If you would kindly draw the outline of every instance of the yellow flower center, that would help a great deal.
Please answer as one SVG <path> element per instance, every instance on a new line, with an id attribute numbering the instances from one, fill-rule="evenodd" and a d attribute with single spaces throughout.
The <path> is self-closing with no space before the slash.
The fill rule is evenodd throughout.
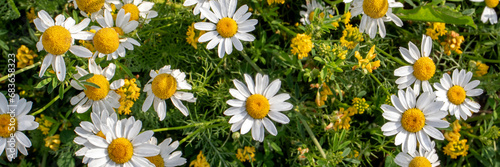
<path id="1" fill-rule="evenodd" d="M 430 162 L 427 158 L 419 156 L 414 158 L 412 158 L 414 159 L 410 162 L 409 167 L 430 167 L 432 166 Z"/>
<path id="2" fill-rule="evenodd" d="M 138 21 L 139 17 L 139 11 L 138 7 L 132 4 L 126 4 L 121 8 L 125 10 L 125 14 L 129 13 L 131 14 L 130 19 L 129 21 L 136 20 L 134 21 Z"/>
<path id="3" fill-rule="evenodd" d="M 78 6 L 79 9 L 87 13 L 93 13 L 99 11 L 104 5 L 105 0 L 76 0 L 76 2 Z"/>
<path id="4" fill-rule="evenodd" d="M 59 55 L 63 54 L 68 51 L 70 47 L 72 42 L 72 38 L 70 32 L 66 29 L 64 27 L 55 25 L 55 26 L 50 27 L 43 33 L 42 38 L 42 43 L 45 50 L 50 53 L 54 55 Z"/>
<path id="5" fill-rule="evenodd" d="M 455 85 L 448 90 L 447 95 L 448 98 L 450 102 L 456 105 L 458 105 L 462 104 L 466 97 L 466 93 L 464 89 L 464 88 L 460 87 L 462 86 Z"/>
<path id="6" fill-rule="evenodd" d="M 107 149 L 109 156 L 109 158 L 118 164 L 122 164 L 129 161 L 132 157 L 133 153 L 133 149 L 134 149 L 132 144 L 128 139 L 124 138 L 116 138 L 118 139 L 114 139 L 109 145 Z"/>
<path id="7" fill-rule="evenodd" d="M 86 80 L 88 82 L 93 83 L 99 86 L 101 88 L 92 87 L 94 86 L 85 85 L 86 89 L 84 92 L 88 98 L 95 101 L 100 100 L 106 97 L 110 89 L 110 85 L 108 81 L 104 76 L 100 75 L 94 74 L 94 76 Z"/>
<path id="8" fill-rule="evenodd" d="M 0 115 L 0 137 L 7 138 L 16 131 L 17 127 L 17 119 L 13 117 L 12 117 L 8 114 L 4 114 Z"/>
<path id="9" fill-rule="evenodd" d="M 231 18 L 226 17 L 221 19 L 220 19 L 216 27 L 217 32 L 224 38 L 228 38 L 232 37 L 237 33 L 238 27 L 236 21 Z"/>
<path id="10" fill-rule="evenodd" d="M 124 35 L 124 31 L 119 27 L 111 27 L 120 35 Z"/>
<path id="11" fill-rule="evenodd" d="M 485 0 L 486 6 L 490 8 L 494 8 L 499 4 L 499 0 Z"/>
<path id="12" fill-rule="evenodd" d="M 261 119 L 265 117 L 268 113 L 270 109 L 270 105 L 268 99 L 263 96 L 259 94 L 254 94 L 247 98 L 246 103 L 246 109 L 248 113 L 252 118 L 257 119 Z"/>
<path id="13" fill-rule="evenodd" d="M 99 131 L 96 135 L 103 138 L 104 139 L 106 139 L 106 137 L 103 133 L 102 131 Z"/>
<path id="14" fill-rule="evenodd" d="M 113 28 L 103 28 L 96 32 L 93 38 L 93 42 L 95 49 L 101 53 L 105 54 L 109 54 L 114 52 L 118 49 L 119 45 L 119 41 L 118 32 Z"/>
<path id="15" fill-rule="evenodd" d="M 410 132 L 414 133 L 419 131 L 424 127 L 425 123 L 425 117 L 422 111 L 418 109 L 414 108 L 410 109 L 409 109 L 403 113 L 401 120 L 402 127 L 407 131 Z"/>
<path id="16" fill-rule="evenodd" d="M 163 73 L 156 76 L 152 83 L 152 90 L 156 97 L 160 98 L 161 99 L 167 99 L 169 98 L 176 92 L 177 88 L 177 82 L 175 78 L 172 75 Z"/>
<path id="17" fill-rule="evenodd" d="M 147 157 L 145 158 L 147 159 L 157 167 L 164 167 L 164 161 L 162 157 L 160 156 L 162 155 L 155 155 L 157 156 Z"/>
<path id="18" fill-rule="evenodd" d="M 308 19 L 310 19 L 308 20 L 312 22 L 314 18 L 314 14 L 315 14 L 313 10 L 309 15 Z M 322 11 L 319 15 L 320 18 L 323 18 L 324 17 L 324 13 Z"/>
<path id="19" fill-rule="evenodd" d="M 434 62 L 428 57 L 421 57 L 414 63 L 413 68 L 414 70 L 413 75 L 418 79 L 422 81 L 425 81 L 430 79 L 435 73 L 436 67 Z"/>
<path id="20" fill-rule="evenodd" d="M 363 3 L 363 10 L 365 14 L 375 19 L 380 18 L 384 16 L 388 10 L 389 5 L 388 4 L 388 0 L 364 0 Z"/>

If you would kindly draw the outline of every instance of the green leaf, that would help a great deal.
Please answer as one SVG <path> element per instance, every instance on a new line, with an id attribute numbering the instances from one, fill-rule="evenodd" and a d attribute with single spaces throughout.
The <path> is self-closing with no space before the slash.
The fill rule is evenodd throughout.
<path id="1" fill-rule="evenodd" d="M 90 86 L 97 88 L 101 88 L 99 86 L 93 83 L 84 81 L 81 81 L 82 84 Z"/>
<path id="2" fill-rule="evenodd" d="M 78 80 L 83 81 L 84 81 L 92 77 L 93 77 L 94 74 L 92 73 L 90 73 L 86 75 L 79 78 Z"/>
<path id="3" fill-rule="evenodd" d="M 130 70 L 125 66 L 119 62 L 117 61 L 115 61 L 115 63 L 119 68 L 120 66 L 120 70 L 121 69 L 130 77 L 134 77 L 134 76 Z"/>
<path id="4" fill-rule="evenodd" d="M 35 89 L 39 89 L 43 87 L 52 81 L 52 78 L 48 78 L 46 79 L 45 79 L 39 82 L 35 87 Z"/>
<path id="5" fill-rule="evenodd" d="M 471 16 L 464 16 L 462 13 L 454 11 L 446 7 L 440 7 L 428 5 L 424 5 L 426 6 L 421 6 L 414 9 L 408 10 L 400 9 L 393 12 L 402 20 L 424 21 L 427 22 L 441 22 L 449 24 L 468 25 L 477 29 L 477 28 Z"/>
<path id="6" fill-rule="evenodd" d="M 274 142 L 270 142 L 270 146 L 274 149 L 273 150 L 277 152 L 278 154 L 283 155 L 281 148 L 275 143 Z"/>
<path id="7" fill-rule="evenodd" d="M 64 95 L 64 84 L 61 84 L 59 87 L 59 98 L 62 99 L 63 99 Z"/>

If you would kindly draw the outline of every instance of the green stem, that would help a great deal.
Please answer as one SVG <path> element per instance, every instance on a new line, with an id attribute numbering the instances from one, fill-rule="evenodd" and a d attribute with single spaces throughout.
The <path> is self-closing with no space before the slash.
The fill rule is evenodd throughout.
<path id="1" fill-rule="evenodd" d="M 386 93 L 386 94 L 390 96 L 391 94 L 383 85 L 378 79 L 379 78 L 377 78 L 371 73 L 370 72 L 371 77 L 381 86 L 379 87 L 383 87 L 382 88 Z"/>
<path id="2" fill-rule="evenodd" d="M 376 46 L 376 50 L 380 53 L 381 53 L 387 57 L 400 64 L 401 65 L 405 66 L 407 65 L 409 65 L 401 60 L 402 59 L 396 58 L 394 57 L 381 49 L 377 47 Z"/>
<path id="3" fill-rule="evenodd" d="M 313 141 L 313 142 L 316 146 L 320 152 L 322 156 L 322 157 L 326 159 L 326 155 L 318 141 L 314 135 L 314 134 L 307 123 L 304 119 L 299 117 L 300 120 L 304 126 L 306 130 L 310 136 Z"/>
<path id="4" fill-rule="evenodd" d="M 27 66 L 19 70 L 16 70 L 14 73 L 14 75 L 16 75 L 25 71 L 33 68 L 41 64 L 41 62 L 38 62 L 29 66 Z M 0 78 L 0 82 L 1 82 L 7 79 L 9 75 L 6 75 Z"/>
<path id="5" fill-rule="evenodd" d="M 220 124 L 209 125 L 211 126 L 206 126 L 199 128 L 195 131 L 184 138 L 180 141 L 179 140 L 179 144 L 182 144 L 183 143 L 203 130 L 208 129 L 206 128 L 216 127 L 224 125 L 227 125 L 227 123 L 218 123 Z"/>
<path id="6" fill-rule="evenodd" d="M 479 60 L 484 62 L 493 63 L 500 63 L 500 60 L 495 60 L 487 59 L 480 57 L 476 57 L 463 54 L 463 56 L 468 58 L 470 59 Z"/>
<path id="7" fill-rule="evenodd" d="M 480 139 L 480 137 L 478 136 L 465 131 L 461 131 L 464 132 L 462 133 L 469 137 L 477 139 Z"/>
<path id="8" fill-rule="evenodd" d="M 46 161 L 48 156 L 48 152 L 45 152 L 42 159 L 41 167 L 45 167 L 46 165 Z"/>
<path id="9" fill-rule="evenodd" d="M 212 121 L 196 123 L 183 126 L 175 127 L 170 127 L 154 129 L 151 131 L 156 132 L 157 132 L 173 130 L 177 130 L 184 129 L 192 127 L 200 126 L 204 126 L 212 124 L 212 123 L 225 121 L 224 117 L 219 119 L 213 120 Z"/>
<path id="10" fill-rule="evenodd" d="M 56 101 L 61 97 L 58 95 L 54 98 L 48 103 L 43 107 L 30 115 L 34 116 L 42 112 L 49 107 Z M 64 93 L 68 91 L 68 90 L 73 87 L 67 87 L 64 91 Z"/>
<path id="11" fill-rule="evenodd" d="M 222 58 L 221 59 L 214 70 L 212 72 L 205 80 L 203 84 L 204 85 L 206 84 L 215 73 L 220 66 L 229 55 L 227 55 Z"/>
<path id="12" fill-rule="evenodd" d="M 244 58 L 257 72 L 262 73 L 263 73 L 262 69 L 258 67 L 255 63 L 255 62 L 252 61 L 244 51 L 239 52 L 241 53 L 241 54 Z"/>

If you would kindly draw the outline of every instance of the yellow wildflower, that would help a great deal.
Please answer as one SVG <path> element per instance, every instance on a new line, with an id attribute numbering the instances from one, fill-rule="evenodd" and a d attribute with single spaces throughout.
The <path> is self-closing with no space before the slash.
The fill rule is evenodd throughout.
<path id="1" fill-rule="evenodd" d="M 284 4 L 285 0 L 267 0 L 268 5 L 270 5 L 274 3 L 280 4 Z"/>
<path id="2" fill-rule="evenodd" d="M 346 57 L 348 51 L 343 48 L 342 46 L 335 44 L 334 45 L 332 51 L 334 55 L 335 55 L 342 60 L 344 60 Z"/>
<path id="3" fill-rule="evenodd" d="M 341 45 L 349 49 L 353 49 L 358 43 L 364 41 L 362 34 L 357 27 L 354 27 L 350 24 L 346 24 L 346 28 L 342 31 L 343 35 L 340 39 Z"/>
<path id="4" fill-rule="evenodd" d="M 197 45 L 199 37 L 205 33 L 205 31 L 197 31 L 199 32 L 197 36 L 194 28 L 194 22 L 188 27 L 188 31 L 186 33 L 187 36 L 186 41 L 196 49 L 197 49 Z"/>
<path id="5" fill-rule="evenodd" d="M 33 20 L 37 18 L 38 18 L 37 15 L 34 10 L 34 7 L 31 7 L 29 12 L 26 12 L 26 16 L 29 21 L 29 23 L 33 23 Z"/>
<path id="6" fill-rule="evenodd" d="M 251 162 L 249 161 L 254 162 L 255 160 L 255 147 L 253 147 L 245 146 L 244 149 L 238 149 L 237 152 L 236 157 L 242 162 L 247 162 L 245 161 Z"/>
<path id="7" fill-rule="evenodd" d="M 363 114 L 365 110 L 369 108 L 369 105 L 367 104 L 365 99 L 364 98 L 360 98 L 356 97 L 352 100 L 352 104 L 353 106 L 356 110 L 356 114 Z"/>
<path id="8" fill-rule="evenodd" d="M 429 24 L 432 26 L 428 28 L 426 30 L 426 35 L 431 37 L 434 40 L 438 39 L 439 36 L 443 36 L 444 35 L 448 32 L 445 27 L 445 23 L 435 22 Z"/>
<path id="9" fill-rule="evenodd" d="M 39 125 L 37 129 L 41 130 L 44 135 L 47 135 L 49 133 L 50 129 L 53 124 L 52 122 L 45 118 L 44 114 L 41 114 L 40 117 L 38 117 L 34 120 L 39 123 Z"/>
<path id="10" fill-rule="evenodd" d="M 346 26 L 347 25 L 348 25 L 350 21 L 351 15 L 350 11 L 348 12 L 343 15 L 342 16 L 342 20 Z"/>
<path id="11" fill-rule="evenodd" d="M 354 71 L 357 68 L 362 68 L 366 73 L 365 69 L 366 70 L 370 73 L 372 73 L 372 70 L 374 70 L 380 67 L 380 60 L 379 60 L 372 62 L 369 61 L 373 60 L 376 56 L 376 54 L 374 52 L 375 48 L 375 44 L 370 50 L 366 56 L 365 60 L 361 57 L 359 52 L 357 51 L 355 52 L 355 56 L 358 60 L 358 65 L 355 65 L 353 68 Z"/>
<path id="12" fill-rule="evenodd" d="M 18 59 L 17 63 L 17 67 L 19 68 L 23 68 L 27 66 L 32 65 L 34 62 L 34 58 L 38 57 L 38 55 L 24 45 L 20 45 L 22 46 L 18 48 L 16 58 Z"/>
<path id="13" fill-rule="evenodd" d="M 308 53 L 311 51 L 314 46 L 311 40 L 311 36 L 304 34 L 297 34 L 297 36 L 292 39 L 291 42 L 291 50 L 292 54 L 297 55 L 299 59 L 303 59 L 304 57 L 308 57 Z"/>
<path id="14" fill-rule="evenodd" d="M 443 151 L 445 155 L 449 155 L 452 159 L 456 159 L 458 155 L 459 156 L 466 156 L 468 153 L 469 145 L 467 145 L 467 140 L 465 139 L 463 139 L 459 141 L 452 141 L 448 143 L 444 148 L 443 146 Z"/>
<path id="15" fill-rule="evenodd" d="M 325 101 L 327 100 L 328 96 L 329 95 L 333 95 L 333 93 L 329 87 L 329 86 L 325 84 L 327 83 L 323 83 L 322 87 L 322 91 L 320 92 L 318 92 L 315 102 L 316 102 L 317 106 L 321 106 L 325 105 Z"/>
<path id="16" fill-rule="evenodd" d="M 135 101 L 139 98 L 140 94 L 140 88 L 137 87 L 136 80 L 135 78 L 131 79 L 126 79 L 124 80 L 125 84 L 120 88 L 114 91 L 121 96 L 119 100 L 120 104 L 120 106 L 117 111 L 120 114 L 128 115 L 131 111 L 130 109 L 133 105 Z"/>
<path id="17" fill-rule="evenodd" d="M 53 136 L 49 136 L 44 139 L 45 143 L 45 146 L 49 148 L 54 151 L 57 151 L 59 147 L 60 143 L 60 136 L 61 135 L 57 134 Z"/>
<path id="18" fill-rule="evenodd" d="M 459 34 L 454 31 L 450 31 L 452 32 L 448 33 L 447 37 L 444 42 L 441 42 L 441 45 L 444 46 L 445 54 L 447 55 L 451 55 L 451 51 L 453 51 L 457 53 L 458 54 L 462 54 L 462 51 L 460 50 L 460 46 L 463 41 L 464 41 L 464 37 L 459 35 Z"/>
<path id="19" fill-rule="evenodd" d="M 352 109 L 350 108 L 349 108 L 346 110 L 343 109 L 345 108 L 340 108 L 340 110 L 339 110 L 334 118 L 335 119 L 334 122 L 333 129 L 337 131 L 337 130 L 344 129 L 348 130 L 350 127 L 350 123 L 351 119 L 350 116 L 355 115 L 351 113 Z"/>
<path id="20" fill-rule="evenodd" d="M 207 162 L 206 158 L 203 154 L 201 150 L 197 157 L 197 159 L 192 161 L 189 166 L 190 167 L 192 166 L 197 167 L 210 167 L 209 163 Z"/>
<path id="21" fill-rule="evenodd" d="M 447 130 L 445 131 L 444 135 L 445 139 L 451 142 L 452 141 L 459 141 L 459 140 L 461 136 L 459 132 L 461 128 L 461 125 L 460 125 L 458 120 L 456 120 L 449 126 L 453 129 L 451 131 Z"/>
<path id="22" fill-rule="evenodd" d="M 475 72 L 474 75 L 474 76 L 479 77 L 484 75 L 487 74 L 489 67 L 489 66 L 485 64 L 478 61 L 476 64 L 476 68 L 477 67 Z"/>
<path id="23" fill-rule="evenodd" d="M 309 151 L 309 149 L 307 148 L 303 148 L 299 147 L 298 149 L 297 147 L 297 150 L 299 154 L 299 155 L 298 159 L 301 160 L 305 160 L 306 158 L 305 153 L 308 153 Z"/>

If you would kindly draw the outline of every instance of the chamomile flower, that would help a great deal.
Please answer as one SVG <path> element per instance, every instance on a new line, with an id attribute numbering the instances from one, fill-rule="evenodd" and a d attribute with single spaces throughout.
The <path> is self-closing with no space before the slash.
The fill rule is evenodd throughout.
<path id="1" fill-rule="evenodd" d="M 131 118 L 114 121 L 108 118 L 107 120 L 107 124 L 109 131 L 106 133 L 104 138 L 96 135 L 91 135 L 87 137 L 87 142 L 91 143 L 86 146 L 88 149 L 84 157 L 89 158 L 88 166 L 122 166 L 120 167 L 129 166 L 155 166 L 145 158 L 158 155 L 161 150 L 155 145 L 147 143 L 153 135 L 153 131 L 150 130 L 140 133 L 142 126 L 142 122 L 139 120 L 135 121 L 134 117 L 129 117 Z"/>
<path id="2" fill-rule="evenodd" d="M 201 22 L 195 23 L 194 27 L 199 30 L 209 31 L 198 38 L 198 42 L 205 42 L 210 41 L 207 45 L 206 49 L 212 49 L 218 45 L 218 55 L 221 59 L 226 54 L 224 53 L 231 54 L 234 46 L 239 51 L 243 50 L 243 46 L 240 40 L 251 42 L 255 40 L 254 36 L 248 33 L 249 32 L 254 30 L 258 20 L 254 19 L 248 19 L 252 14 L 248 10 L 248 5 L 241 6 L 235 13 L 237 2 L 236 0 L 227 1 L 225 0 L 216 1 L 218 0 L 211 0 L 210 4 L 212 11 L 202 8 L 200 9 L 202 14 L 209 19 L 212 23 L 206 22 Z"/>
<path id="3" fill-rule="evenodd" d="M 74 78 L 78 80 L 82 77 L 90 73 L 94 75 L 90 78 L 86 79 L 85 81 L 99 86 L 99 88 L 87 85 L 83 85 L 83 87 L 74 80 L 69 83 L 72 87 L 78 90 L 82 90 L 82 92 L 75 96 L 71 98 L 70 103 L 73 105 L 77 105 L 73 108 L 73 112 L 82 113 L 86 112 L 92 106 L 92 111 L 98 114 L 104 111 L 110 112 L 110 114 L 115 112 L 114 109 L 121 107 L 119 102 L 120 96 L 114 90 L 118 89 L 124 85 L 124 80 L 120 79 L 116 80 L 111 83 L 109 82 L 113 77 L 115 73 L 116 65 L 110 63 L 107 67 L 103 69 L 95 63 L 94 59 L 89 59 L 89 72 L 88 72 L 80 67 L 76 67 L 78 73 L 74 74 Z"/>
<path id="4" fill-rule="evenodd" d="M 399 50 L 403 58 L 412 65 L 400 67 L 394 71 L 394 75 L 400 77 L 395 81 L 398 85 L 398 89 L 403 89 L 408 87 L 412 84 L 414 84 L 414 88 L 415 94 L 419 94 L 421 86 L 424 92 L 432 92 L 433 90 L 428 80 L 434 76 L 436 68 L 435 64 L 429 56 L 431 52 L 432 48 L 432 39 L 428 36 L 423 35 L 422 40 L 421 46 L 421 50 L 418 49 L 416 45 L 409 41 L 409 50 L 400 46 Z"/>
<path id="5" fill-rule="evenodd" d="M 110 130 L 107 125 L 107 120 L 109 117 L 112 121 L 116 122 L 117 121 L 117 117 L 116 113 L 113 112 L 110 116 L 108 112 L 102 112 L 99 114 L 92 112 L 90 116 L 91 116 L 91 118 L 92 122 L 84 121 L 80 122 L 80 127 L 76 127 L 74 131 L 78 136 L 74 138 L 74 142 L 79 145 L 87 146 L 91 143 L 88 142 L 88 138 L 89 136 L 96 135 L 100 137 L 105 138 L 105 134 L 109 132 Z M 83 147 L 76 152 L 75 151 L 75 155 L 80 156 L 84 156 L 88 150 L 90 148 L 88 147 Z M 88 157 L 84 157 L 82 161 L 86 164 L 86 162 L 87 164 L 89 159 Z"/>
<path id="6" fill-rule="evenodd" d="M 20 99 L 19 95 L 15 94 L 10 100 L 9 98 L 10 104 L 4 95 L 0 92 L 0 156 L 5 151 L 8 160 L 11 161 L 18 156 L 18 151 L 24 155 L 28 155 L 28 152 L 26 148 L 33 146 L 30 140 L 22 131 L 32 130 L 36 129 L 40 125 L 35 121 L 35 117 L 27 114 L 32 108 L 32 102 L 25 99 L 24 98 Z"/>
<path id="7" fill-rule="evenodd" d="M 313 12 L 317 9 L 318 9 L 323 12 L 318 15 L 322 19 L 325 15 L 324 11 L 323 13 L 324 8 L 324 4 L 321 3 L 315 0 L 310 1 L 306 1 L 306 5 L 302 5 L 300 6 L 306 9 L 306 11 L 300 11 L 299 13 L 302 17 L 300 20 L 300 22 L 304 25 L 311 24 L 312 20 L 313 21 L 315 13 Z M 330 16 L 335 13 L 330 9 L 325 11 L 327 15 L 328 16 Z M 330 7 L 325 7 L 328 8 Z"/>
<path id="8" fill-rule="evenodd" d="M 111 8 L 110 4 L 113 3 L 119 3 L 119 1 L 117 0 L 70 0 L 69 2 L 73 1 L 73 6 L 74 4 L 75 9 L 80 9 L 80 13 L 81 15 L 87 17 L 91 16 L 90 17 L 92 21 L 95 21 L 98 16 L 102 16 L 105 9 L 111 10 Z"/>
<path id="9" fill-rule="evenodd" d="M 38 12 L 38 17 L 34 21 L 36 28 L 43 33 L 36 45 L 39 53 L 42 49 L 48 52 L 44 59 L 40 70 L 39 77 L 42 77 L 48 67 L 52 65 L 53 68 L 59 81 L 64 81 L 66 74 L 66 68 L 63 56 L 68 50 L 75 55 L 79 57 L 86 58 L 91 57 L 92 52 L 84 47 L 74 45 L 74 39 L 79 39 L 86 40 L 91 39 L 91 34 L 82 30 L 87 27 L 90 22 L 90 19 L 83 19 L 80 23 L 75 25 L 75 20 L 70 17 L 66 19 L 62 14 L 55 17 L 55 22 L 46 11 L 42 10 Z"/>
<path id="10" fill-rule="evenodd" d="M 193 10 L 193 14 L 196 15 L 200 14 L 200 16 L 200 19 L 204 19 L 206 16 L 205 17 L 203 13 L 199 14 L 202 11 L 199 9 L 203 8 L 208 11 L 210 8 L 210 1 L 212 0 L 185 0 L 183 4 L 183 6 L 191 6 L 196 4 L 196 5 Z"/>
<path id="11" fill-rule="evenodd" d="M 154 4 L 153 2 L 144 1 L 140 0 L 123 0 L 123 7 L 121 3 L 119 3 L 115 6 L 120 9 L 124 9 L 126 14 L 130 13 L 130 21 L 134 20 L 137 21 L 148 23 L 153 18 L 157 17 L 158 15 L 157 11 L 151 10 L 153 8 Z"/>
<path id="12" fill-rule="evenodd" d="M 385 136 L 391 136 L 396 135 L 395 140 L 395 145 L 402 145 L 403 152 L 408 153 L 412 153 L 416 150 L 417 142 L 429 152 L 432 148 L 431 141 L 429 136 L 433 137 L 434 139 L 443 140 L 444 138 L 443 134 L 435 128 L 445 128 L 449 126 L 448 121 L 441 120 L 447 115 L 446 111 L 442 110 L 443 102 L 435 102 L 436 96 L 433 92 L 423 92 L 420 96 L 416 95 L 412 89 L 408 88 L 406 92 L 402 90 L 398 90 L 398 96 L 394 95 L 391 96 L 391 101 L 394 106 L 384 104 L 380 107 L 384 112 L 383 117 L 389 121 L 382 126 L 381 128 Z"/>
<path id="13" fill-rule="evenodd" d="M 497 17 L 497 13 L 495 12 L 495 8 L 498 6 L 499 2 L 499 0 L 470 0 L 473 2 L 485 2 L 486 5 L 481 16 L 481 20 L 483 23 L 490 22 L 490 24 L 496 24 L 498 21 Z"/>
<path id="14" fill-rule="evenodd" d="M 96 30 L 96 33 L 92 36 L 93 44 L 96 50 L 93 57 L 103 57 L 107 54 L 107 60 L 116 59 L 120 56 L 120 57 L 124 57 L 126 53 L 126 49 L 131 50 L 135 49 L 133 45 L 140 46 L 139 42 L 132 38 L 124 37 L 120 37 L 135 30 L 138 26 L 138 22 L 134 20 L 128 21 L 131 16 L 130 13 L 125 14 L 125 10 L 121 9 L 118 13 L 116 17 L 116 27 L 113 21 L 113 18 L 109 10 L 104 10 L 104 16 L 98 16 L 97 21 L 101 27 L 97 26 L 91 26 L 92 29 Z"/>
<path id="15" fill-rule="evenodd" d="M 432 145 L 432 149 L 429 151 L 422 148 L 424 147 L 419 147 L 419 151 L 413 153 L 409 153 L 401 152 L 395 157 L 394 162 L 400 166 L 405 167 L 435 167 L 440 165 L 439 158 L 434 147 L 435 144 L 433 140 Z"/>
<path id="16" fill-rule="evenodd" d="M 234 132 L 240 130 L 240 134 L 245 134 L 252 130 L 252 135 L 253 139 L 261 142 L 264 140 L 265 132 L 264 127 L 271 135 L 276 136 L 278 132 L 271 119 L 282 124 L 288 124 L 290 120 L 285 114 L 281 113 L 283 111 L 287 111 L 292 109 L 293 105 L 284 101 L 289 99 L 291 97 L 287 93 L 275 94 L 280 90 L 281 82 L 278 78 L 269 84 L 269 79 L 268 75 L 257 74 L 255 78 L 255 84 L 250 75 L 244 74 L 246 85 L 241 81 L 234 79 L 233 82 L 236 88 L 236 89 L 230 88 L 229 93 L 237 99 L 228 100 L 226 103 L 232 106 L 223 113 L 227 116 L 232 116 L 228 123 L 232 124 L 231 129 Z"/>
<path id="17" fill-rule="evenodd" d="M 437 100 L 438 101 L 444 102 L 443 110 L 449 110 L 450 115 L 454 115 L 458 119 L 462 118 L 464 121 L 468 117 L 472 115 L 471 111 L 474 112 L 478 112 L 481 106 L 477 103 L 466 97 L 472 97 L 481 95 L 484 91 L 481 89 L 474 89 L 480 84 L 479 80 L 470 81 L 474 73 L 463 70 L 454 69 L 453 73 L 451 78 L 447 73 L 443 74 L 443 78 L 440 79 L 440 83 L 434 83 L 434 88 L 436 88 Z"/>
<path id="18" fill-rule="evenodd" d="M 184 165 L 187 162 L 185 158 L 181 157 L 182 156 L 182 152 L 181 151 L 177 151 L 173 152 L 178 148 L 180 142 L 176 141 L 172 142 L 172 138 L 168 138 L 158 145 L 159 149 L 160 147 L 160 152 L 158 155 L 150 157 L 146 157 L 146 160 L 147 159 L 157 167 L 171 167 Z M 149 140 L 149 144 L 157 145 L 157 140 L 154 136 Z"/>
<path id="19" fill-rule="evenodd" d="M 180 110 L 183 115 L 188 116 L 189 112 L 188 110 L 181 101 L 181 100 L 195 103 L 196 99 L 192 93 L 181 91 L 179 90 L 191 90 L 192 86 L 185 80 L 185 74 L 178 69 L 170 69 L 170 64 L 157 71 L 153 70 L 150 71 L 150 75 L 151 79 L 146 84 L 143 91 L 147 93 L 147 97 L 144 102 L 142 107 L 142 111 L 146 111 L 153 105 L 154 109 L 157 113 L 161 122 L 165 117 L 167 108 L 165 100 L 170 98 L 174 106 Z"/>
<path id="20" fill-rule="evenodd" d="M 377 26 L 380 37 L 384 38 L 386 34 L 386 31 L 384 23 L 386 21 L 391 21 L 395 23 L 399 28 L 404 24 L 396 15 L 392 13 L 392 8 L 403 7 L 403 4 L 399 2 L 395 2 L 395 0 L 355 0 L 352 4 L 351 12 L 352 16 L 350 17 L 354 17 L 360 14 L 363 14 L 359 28 L 360 32 L 365 32 L 369 34 L 370 38 L 374 38 L 377 32 Z M 353 2 L 351 1 L 343 1 L 346 3 Z"/>

